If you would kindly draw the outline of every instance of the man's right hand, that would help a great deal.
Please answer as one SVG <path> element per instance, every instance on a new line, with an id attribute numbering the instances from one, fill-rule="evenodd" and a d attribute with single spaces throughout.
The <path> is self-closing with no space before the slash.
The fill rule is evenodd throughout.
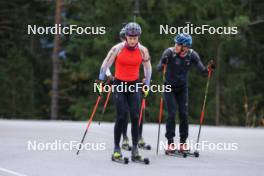
<path id="1" fill-rule="evenodd" d="M 161 61 L 162 64 L 165 65 L 168 63 L 168 56 L 166 56 L 162 58 Z"/>
<path id="2" fill-rule="evenodd" d="M 214 71 L 216 66 L 215 67 L 215 63 L 214 60 L 210 60 L 208 63 L 207 68 L 211 70 L 212 71 Z"/>

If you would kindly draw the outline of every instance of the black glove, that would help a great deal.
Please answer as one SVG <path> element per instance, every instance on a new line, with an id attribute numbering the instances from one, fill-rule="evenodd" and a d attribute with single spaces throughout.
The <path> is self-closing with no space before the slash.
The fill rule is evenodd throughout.
<path id="1" fill-rule="evenodd" d="M 168 56 L 166 56 L 162 58 L 161 61 L 162 64 L 167 64 L 168 62 Z"/>

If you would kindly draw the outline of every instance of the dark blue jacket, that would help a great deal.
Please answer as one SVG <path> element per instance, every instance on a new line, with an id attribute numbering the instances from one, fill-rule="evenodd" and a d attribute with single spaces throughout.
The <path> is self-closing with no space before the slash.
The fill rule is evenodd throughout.
<path id="1" fill-rule="evenodd" d="M 183 87 L 187 86 L 188 82 L 188 72 L 191 66 L 195 65 L 200 72 L 204 75 L 206 76 L 208 73 L 207 69 L 203 64 L 197 52 L 192 49 L 189 50 L 186 56 L 182 58 L 177 54 L 175 52 L 173 47 L 165 50 L 162 55 L 159 64 L 158 63 L 157 68 L 160 72 L 162 69 L 162 65 L 165 61 L 167 63 L 167 67 L 165 75 L 165 84 L 168 84 L 173 86 L 174 87 Z"/>

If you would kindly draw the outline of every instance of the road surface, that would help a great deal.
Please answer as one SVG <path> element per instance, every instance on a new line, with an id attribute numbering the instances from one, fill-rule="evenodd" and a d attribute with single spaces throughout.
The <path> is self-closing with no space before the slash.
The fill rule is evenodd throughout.
<path id="1" fill-rule="evenodd" d="M 43 148 L 47 143 L 54 144 L 55 143 L 64 144 L 68 144 L 72 141 L 80 141 L 86 126 L 86 122 L 56 121 L 46 121 L 0 120 L 0 176 L 89 176 L 104 176 L 108 175 L 123 176 L 144 176 L 158 176 L 178 175 L 183 176 L 187 175 L 204 176 L 210 175 L 223 176 L 245 175 L 263 176 L 264 160 L 264 156 L 263 152 L 264 146 L 264 128 L 222 127 L 203 126 L 202 131 L 201 140 L 209 142 L 213 144 L 223 143 L 227 145 L 235 145 L 238 150 L 212 150 L 208 148 L 200 152 L 200 158 L 195 158 L 191 157 L 185 158 L 170 157 L 165 155 L 161 149 L 156 157 L 157 129 L 157 124 L 148 124 L 144 125 L 144 138 L 152 147 L 152 151 L 141 151 L 141 154 L 150 158 L 150 165 L 143 165 L 131 162 L 127 165 L 115 163 L 110 160 L 113 149 L 113 123 L 103 123 L 99 126 L 97 122 L 93 122 L 86 137 L 85 143 L 88 144 L 87 150 L 82 150 L 78 156 L 76 154 L 76 149 L 70 150 L 66 147 L 62 150 L 52 148 Z M 196 125 L 190 125 L 190 139 L 196 139 L 198 128 Z M 161 141 L 166 142 L 164 135 L 165 131 L 165 126 L 161 125 Z M 34 151 L 32 146 L 35 142 L 39 148 Z M 123 155 L 130 156 L 130 152 L 124 151 Z M 128 133 L 130 137 L 130 125 Z"/>

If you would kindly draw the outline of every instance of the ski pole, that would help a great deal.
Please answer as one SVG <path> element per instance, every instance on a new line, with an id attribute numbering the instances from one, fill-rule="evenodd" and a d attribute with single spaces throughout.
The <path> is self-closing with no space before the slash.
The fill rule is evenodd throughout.
<path id="1" fill-rule="evenodd" d="M 98 95 L 97 100 L 95 104 L 91 115 L 89 119 L 84 133 L 80 144 L 79 145 L 77 152 L 77 156 L 79 154 L 81 147 L 81 146 L 83 143 L 86 135 L 91 124 L 96 111 L 99 103 L 101 99 L 101 95 Z"/>
<path id="2" fill-rule="evenodd" d="M 158 135 L 157 144 L 156 155 L 158 155 L 159 146 L 160 132 L 160 125 L 162 120 L 163 110 L 163 98 L 161 95 L 160 102 L 160 107 L 159 116 L 158 123 L 159 121 L 158 130 Z"/>
<path id="3" fill-rule="evenodd" d="M 199 130 L 196 144 L 197 144 L 198 146 L 200 137 L 201 129 L 204 117 L 204 113 L 207 99 L 208 90 L 211 77 L 212 73 L 212 69 L 209 69 L 208 72 L 208 77 L 205 90 L 205 94 L 202 108 L 200 116 L 200 119 Z M 196 148 L 196 152 L 198 152 L 197 150 Z"/>
<path id="4" fill-rule="evenodd" d="M 108 104 L 111 93 L 111 88 L 110 86 L 110 90 L 107 94 L 107 95 L 102 111 L 102 119 L 104 115 L 104 113 Z M 100 125 L 101 120 L 99 120 L 98 124 Z"/>
<path id="5" fill-rule="evenodd" d="M 139 128 L 142 122 L 142 117 L 144 112 L 145 115 L 145 113 L 146 99 L 144 98 L 143 97 L 141 105 L 140 114 L 140 115 L 138 124 Z"/>
<path id="6" fill-rule="evenodd" d="M 144 93 L 142 91 L 142 98 L 140 112 L 139 120 L 138 125 L 140 129 L 140 126 L 142 122 L 142 118 L 145 118 L 146 102 L 146 97 Z M 142 82 L 143 84 L 146 80 L 144 77 L 142 80 Z"/>
<path id="7" fill-rule="evenodd" d="M 108 104 L 111 93 L 111 88 L 110 90 L 107 94 L 107 97 L 103 107 L 102 113 L 103 115 L 105 111 Z"/>
<path id="8" fill-rule="evenodd" d="M 160 132 L 160 127 L 162 119 L 163 113 L 163 97 L 161 94 L 160 101 L 160 106 L 159 113 L 158 124 L 159 122 L 158 127 L 158 133 L 157 144 L 156 155 L 158 155 L 159 148 Z M 162 76 L 163 81 L 165 81 L 166 65 L 163 65 L 163 69 Z"/>

